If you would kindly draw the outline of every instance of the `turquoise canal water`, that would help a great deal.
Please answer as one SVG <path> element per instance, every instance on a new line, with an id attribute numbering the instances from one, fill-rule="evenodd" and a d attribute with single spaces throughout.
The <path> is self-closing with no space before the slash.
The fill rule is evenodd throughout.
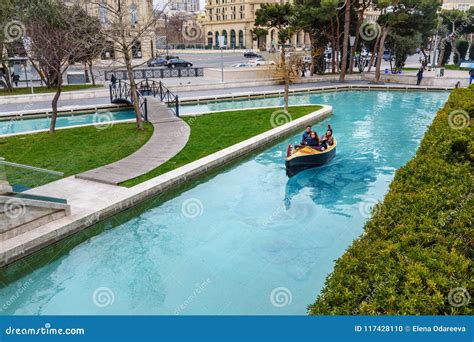
<path id="1" fill-rule="evenodd" d="M 0 296 L 2 314 L 277 314 L 305 314 L 307 305 L 313 302 L 323 286 L 326 276 L 333 270 L 334 262 L 361 234 L 371 206 L 384 198 L 395 172 L 413 156 L 422 137 L 437 111 L 447 99 L 448 93 L 411 92 L 340 92 L 297 97 L 292 97 L 292 103 L 326 103 L 334 106 L 334 116 L 314 126 L 321 134 L 328 123 L 332 124 L 338 143 L 337 157 L 324 167 L 305 171 L 290 179 L 286 178 L 283 159 L 287 144 L 300 140 L 298 134 L 193 184 L 183 192 L 148 202 L 104 222 L 93 229 L 80 234 L 84 241 L 68 248 L 63 244 L 27 259 L 31 266 L 21 276 L 4 276 Z M 279 104 L 279 99 L 216 105 L 220 108 Z M 32 266 L 33 261 L 59 256 L 44 266 Z M 5 273 L 14 274 L 16 269 L 10 268 Z"/>
<path id="2" fill-rule="evenodd" d="M 60 116 L 57 118 L 56 127 L 60 128 L 91 124 L 109 124 L 110 122 L 127 120 L 136 118 L 134 112 L 130 110 L 125 110 L 121 111 L 115 111 L 101 112 L 89 114 L 82 114 L 78 113 L 74 115 Z M 0 135 L 28 132 L 32 131 L 49 130 L 50 118 L 43 117 L 45 118 L 24 119 L 20 120 L 0 121 Z"/>

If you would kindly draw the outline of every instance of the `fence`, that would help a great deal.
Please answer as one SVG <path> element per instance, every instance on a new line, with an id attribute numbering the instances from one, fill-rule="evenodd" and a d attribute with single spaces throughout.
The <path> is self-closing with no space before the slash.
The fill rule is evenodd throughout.
<path id="1" fill-rule="evenodd" d="M 136 69 L 133 71 L 135 79 L 144 79 L 163 78 L 186 77 L 204 77 L 204 68 L 158 68 Z M 128 80 L 127 70 L 117 70 L 113 71 L 105 71 L 105 80 L 109 81 L 114 74 L 117 80 Z"/>

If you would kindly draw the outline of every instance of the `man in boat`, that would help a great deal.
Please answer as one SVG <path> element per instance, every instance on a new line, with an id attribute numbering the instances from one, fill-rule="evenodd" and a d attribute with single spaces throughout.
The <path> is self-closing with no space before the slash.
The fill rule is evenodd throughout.
<path id="1" fill-rule="evenodd" d="M 305 130 L 302 137 L 302 141 L 301 141 L 300 145 L 307 145 L 306 141 L 310 136 L 312 130 L 312 126 L 310 125 L 308 125 Z"/>

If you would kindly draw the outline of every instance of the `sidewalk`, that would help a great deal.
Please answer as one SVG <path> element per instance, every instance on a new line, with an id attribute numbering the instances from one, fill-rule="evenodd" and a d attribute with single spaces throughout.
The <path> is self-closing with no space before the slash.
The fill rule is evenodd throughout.
<path id="1" fill-rule="evenodd" d="M 94 181 L 108 184 L 117 185 L 123 182 L 140 176 L 156 168 L 164 163 L 180 152 L 186 144 L 190 135 L 190 127 L 182 120 L 176 117 L 167 106 L 163 104 L 157 99 L 152 97 L 148 97 L 148 110 L 149 122 L 153 124 L 154 128 L 153 134 L 146 144 L 142 146 L 139 150 L 127 157 L 114 163 L 76 175 L 76 178 Z"/>
<path id="2" fill-rule="evenodd" d="M 218 80 L 201 77 L 189 77 L 187 78 L 173 78 L 161 80 L 171 91 L 179 96 L 181 100 L 203 96 L 204 97 L 226 96 L 238 94 L 254 94 L 282 90 L 283 86 L 272 80 L 256 81 L 229 80 L 223 83 Z M 64 93 L 59 102 L 59 110 L 69 110 L 75 107 L 83 107 L 110 104 L 108 89 L 105 87 L 94 92 L 76 92 Z M 459 79 L 464 85 L 468 81 L 467 72 L 461 71 L 446 70 L 444 78 L 437 78 L 435 71 L 425 71 L 422 86 L 434 86 L 440 88 L 453 88 Z M 28 102 L 18 103 L 3 103 L 0 96 L 0 115 L 13 112 L 22 113 L 28 111 L 51 111 L 51 101 L 42 99 L 36 102 L 34 96 L 28 95 Z M 339 84 L 335 76 L 326 75 L 327 80 L 322 80 L 322 76 L 318 76 L 299 78 L 298 83 L 290 84 L 290 90 L 324 87 Z M 382 81 L 387 81 L 386 85 L 416 85 L 416 71 L 405 71 L 400 75 L 382 74 Z M 373 73 L 348 75 L 348 81 L 344 84 L 361 85 L 368 85 L 373 78 Z"/>

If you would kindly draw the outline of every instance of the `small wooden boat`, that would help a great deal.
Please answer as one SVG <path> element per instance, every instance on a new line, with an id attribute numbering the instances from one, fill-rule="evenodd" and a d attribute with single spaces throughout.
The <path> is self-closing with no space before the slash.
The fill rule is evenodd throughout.
<path id="1" fill-rule="evenodd" d="M 290 144 L 288 147 L 287 156 L 285 161 L 286 167 L 286 173 L 289 178 L 304 170 L 317 167 L 327 163 L 336 155 L 336 150 L 337 142 L 334 137 L 334 143 L 325 150 L 324 151 L 320 151 L 311 147 L 307 146 L 300 148 L 292 148 Z"/>

